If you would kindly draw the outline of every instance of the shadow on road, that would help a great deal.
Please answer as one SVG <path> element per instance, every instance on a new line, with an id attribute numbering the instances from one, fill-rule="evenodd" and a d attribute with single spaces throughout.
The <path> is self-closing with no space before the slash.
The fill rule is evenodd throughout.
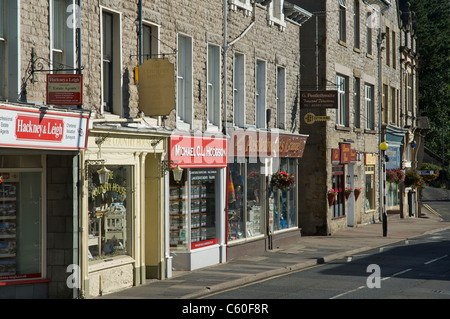
<path id="1" fill-rule="evenodd" d="M 446 280 L 450 281 L 450 240 L 440 240 L 440 236 L 436 236 L 435 239 L 431 238 L 429 242 L 413 244 L 414 240 L 410 240 L 408 244 L 402 243 L 401 245 L 383 247 L 382 253 L 377 251 L 367 252 L 367 257 L 363 257 L 364 255 L 350 257 L 346 260 L 342 260 L 328 263 L 328 265 L 335 265 L 335 267 L 324 269 L 320 272 L 325 275 L 354 276 L 360 276 L 367 277 L 373 272 L 368 270 L 368 266 L 374 264 L 379 266 L 381 271 L 381 277 L 388 277 L 398 273 L 403 270 L 408 269 L 413 269 L 400 275 L 399 278 L 407 278 L 433 280 Z"/>

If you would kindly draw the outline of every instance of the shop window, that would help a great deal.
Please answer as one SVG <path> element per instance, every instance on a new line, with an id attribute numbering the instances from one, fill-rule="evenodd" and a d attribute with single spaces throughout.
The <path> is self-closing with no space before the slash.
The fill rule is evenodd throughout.
<path id="1" fill-rule="evenodd" d="M 375 167 L 374 165 L 365 166 L 365 212 L 375 210 Z"/>
<path id="2" fill-rule="evenodd" d="M 344 169 L 344 165 L 336 165 L 332 167 L 332 188 L 338 190 L 338 195 L 337 193 L 336 199 L 332 207 L 332 217 L 335 218 L 341 217 L 345 215 L 345 194 L 344 196 L 345 190 Z"/>
<path id="3" fill-rule="evenodd" d="M 386 182 L 387 206 L 389 207 L 398 206 L 399 204 L 399 188 L 397 183 Z"/>
<path id="4" fill-rule="evenodd" d="M 25 172 L 9 171 L 1 170 L 2 181 L 0 184 L 0 281 L 33 278 L 42 278 L 42 262 L 43 258 L 42 235 L 43 220 L 42 213 L 42 172 Z"/>
<path id="5" fill-rule="evenodd" d="M 245 204 L 245 164 L 234 163 L 229 165 L 228 188 L 228 240 L 240 239 L 245 237 Z"/>
<path id="6" fill-rule="evenodd" d="M 183 174 L 182 182 L 176 183 L 171 175 L 170 179 L 169 202 L 170 234 L 170 244 L 171 250 L 178 250 L 185 251 L 211 245 L 217 243 L 216 214 L 218 202 L 216 200 L 217 196 L 216 191 L 217 173 L 216 169 L 201 168 L 199 169 L 192 169 L 187 173 Z"/>
<path id="7" fill-rule="evenodd" d="M 229 167 L 228 192 L 228 240 L 233 240 L 237 239 L 248 238 L 262 234 L 264 221 L 262 205 L 262 194 L 264 185 L 263 176 L 261 173 L 261 163 L 231 163 Z"/>
<path id="8" fill-rule="evenodd" d="M 89 166 L 89 198 L 88 202 L 89 226 L 89 237 L 88 242 L 89 247 L 88 256 L 90 261 L 102 260 L 116 256 L 131 255 L 132 231 L 132 227 L 133 221 L 132 217 L 131 166 L 107 166 L 106 168 L 110 171 L 108 180 L 103 184 L 100 183 L 98 170 L 102 167 L 94 166 Z"/>
<path id="9" fill-rule="evenodd" d="M 262 199 L 263 183 L 263 175 L 261 175 L 261 163 L 247 163 L 247 195 L 246 199 L 247 209 L 247 220 L 246 224 L 247 232 L 247 236 L 250 237 L 262 234 L 263 219 L 261 215 L 262 215 L 262 205 L 263 197 Z"/>
<path id="10" fill-rule="evenodd" d="M 296 200 L 297 188 L 292 188 L 294 189 L 283 191 L 279 189 L 275 190 L 269 201 L 269 226 L 274 225 L 269 229 L 274 231 L 291 228 L 297 226 L 297 213 Z M 296 176 L 296 159 L 291 159 L 283 158 L 279 160 L 281 161 L 279 171 L 284 171 L 290 174 L 294 173 Z M 273 215 L 273 223 L 272 220 L 272 213 Z"/>

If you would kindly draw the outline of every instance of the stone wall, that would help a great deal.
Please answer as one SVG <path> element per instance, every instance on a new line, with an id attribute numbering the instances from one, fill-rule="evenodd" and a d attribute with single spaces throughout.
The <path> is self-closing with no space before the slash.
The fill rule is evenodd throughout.
<path id="1" fill-rule="evenodd" d="M 67 266 L 73 264 L 73 212 L 72 156 L 52 155 L 47 155 L 47 235 L 47 277 L 52 279 L 49 283 L 49 298 L 72 298 L 73 291 L 68 287 L 66 283 L 68 276 L 72 274 L 67 272 Z"/>

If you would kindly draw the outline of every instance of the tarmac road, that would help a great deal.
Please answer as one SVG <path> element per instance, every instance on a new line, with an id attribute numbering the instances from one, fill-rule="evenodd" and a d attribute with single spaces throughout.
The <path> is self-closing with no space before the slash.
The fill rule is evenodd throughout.
<path id="1" fill-rule="evenodd" d="M 426 209 L 428 209 L 430 212 L 443 219 L 443 221 L 450 222 L 450 190 L 438 188 L 431 187 L 427 187 L 422 190 L 422 203 Z"/>

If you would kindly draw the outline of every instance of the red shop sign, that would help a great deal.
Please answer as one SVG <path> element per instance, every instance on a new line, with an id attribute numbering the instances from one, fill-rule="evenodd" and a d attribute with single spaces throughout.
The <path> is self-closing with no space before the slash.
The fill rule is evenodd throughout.
<path id="1" fill-rule="evenodd" d="M 82 75 L 78 74 L 47 74 L 47 98 L 46 103 L 49 105 L 83 105 L 83 79 Z"/>
<path id="2" fill-rule="evenodd" d="M 170 151 L 169 155 L 169 159 L 173 161 L 181 167 L 227 167 L 227 140 L 223 138 L 199 136 L 172 135 L 169 140 L 169 147 Z"/>
<path id="3" fill-rule="evenodd" d="M 46 117 L 42 118 L 39 116 L 22 115 L 18 115 L 16 119 L 16 132 L 15 132 L 17 139 L 61 142 L 64 134 L 64 123 L 63 119 L 58 118 Z"/>

